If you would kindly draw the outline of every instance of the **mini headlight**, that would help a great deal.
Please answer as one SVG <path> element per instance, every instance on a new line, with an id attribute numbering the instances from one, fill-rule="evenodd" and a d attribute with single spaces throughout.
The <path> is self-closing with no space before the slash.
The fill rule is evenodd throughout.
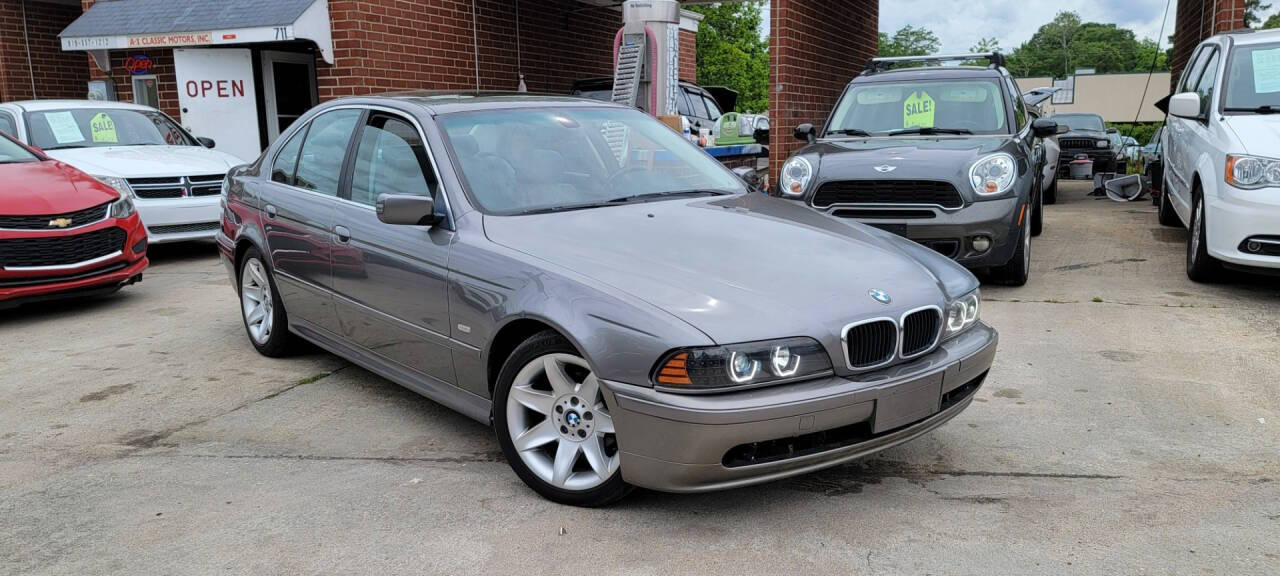
<path id="1" fill-rule="evenodd" d="M 123 178 L 112 176 L 92 176 L 94 178 L 118 191 L 122 197 L 133 197 L 134 193 L 131 187 L 125 179 Z"/>
<path id="2" fill-rule="evenodd" d="M 694 392 L 718 390 L 737 387 L 750 387 L 829 374 L 832 369 L 829 358 L 821 344 L 811 338 L 790 338 L 780 340 L 676 350 L 669 353 L 658 363 L 653 376 L 655 385 L 674 390 Z"/>
<path id="3" fill-rule="evenodd" d="M 130 196 L 122 195 L 119 199 L 111 204 L 109 212 L 109 217 L 117 219 L 123 219 L 128 218 L 135 213 L 135 206 Z"/>
<path id="4" fill-rule="evenodd" d="M 974 292 L 950 302 L 947 307 L 944 339 L 953 337 L 962 333 L 972 327 L 980 319 L 980 292 L 976 290 Z"/>
<path id="5" fill-rule="evenodd" d="M 797 156 L 791 158 L 783 165 L 779 182 L 782 195 L 788 197 L 798 197 L 803 196 L 813 175 L 813 168 L 809 161 L 802 157 Z"/>
<path id="6" fill-rule="evenodd" d="M 1280 187 L 1280 160 L 1253 156 L 1233 155 L 1227 155 L 1225 175 L 1228 184 L 1238 188 L 1249 189 L 1255 189 L 1269 187 Z"/>
<path id="7" fill-rule="evenodd" d="M 1016 163 L 1011 155 L 1004 153 L 999 153 L 987 156 L 975 162 L 970 171 L 970 178 L 973 189 L 979 196 L 991 196 L 1005 193 L 1012 187 L 1016 174 Z"/>

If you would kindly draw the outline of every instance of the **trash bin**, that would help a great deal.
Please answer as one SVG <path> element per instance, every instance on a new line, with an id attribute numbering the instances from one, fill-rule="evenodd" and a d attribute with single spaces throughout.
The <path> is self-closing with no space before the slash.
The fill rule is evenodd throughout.
<path id="1" fill-rule="evenodd" d="M 1093 174 L 1093 162 L 1088 159 L 1076 159 L 1069 163 L 1069 175 L 1071 179 L 1091 179 Z"/>

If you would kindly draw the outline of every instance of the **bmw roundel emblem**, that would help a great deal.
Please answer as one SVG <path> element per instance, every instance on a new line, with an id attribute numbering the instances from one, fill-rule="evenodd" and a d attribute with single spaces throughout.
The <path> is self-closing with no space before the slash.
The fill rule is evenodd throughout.
<path id="1" fill-rule="evenodd" d="M 887 305 L 891 303 L 892 299 L 888 293 L 882 290 L 876 289 L 871 289 L 868 293 L 874 300 Z"/>

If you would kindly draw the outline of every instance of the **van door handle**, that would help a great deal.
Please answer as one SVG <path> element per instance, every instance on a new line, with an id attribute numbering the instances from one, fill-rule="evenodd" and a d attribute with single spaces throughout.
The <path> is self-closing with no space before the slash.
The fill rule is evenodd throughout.
<path id="1" fill-rule="evenodd" d="M 267 204 L 264 209 L 265 212 L 268 218 L 274 219 L 277 215 L 278 212 L 276 206 L 269 204 Z"/>
<path id="2" fill-rule="evenodd" d="M 351 239 L 351 235 L 349 229 L 340 225 L 338 225 L 333 228 L 333 232 L 335 235 L 339 243 L 347 243 Z"/>

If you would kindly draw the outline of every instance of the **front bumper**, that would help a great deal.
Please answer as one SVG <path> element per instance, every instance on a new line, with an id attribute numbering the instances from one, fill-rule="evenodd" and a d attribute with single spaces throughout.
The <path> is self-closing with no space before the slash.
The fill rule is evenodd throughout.
<path id="1" fill-rule="evenodd" d="M 53 266 L 0 268 L 0 307 L 6 308 L 41 301 L 86 296 L 113 291 L 118 288 L 138 281 L 149 263 L 146 253 L 148 238 L 138 218 L 134 217 L 127 220 L 109 219 L 77 231 L 73 234 L 54 231 L 37 231 L 7 232 L 4 237 L 23 238 L 56 237 L 88 233 L 114 227 L 122 228 L 127 232 L 124 244 L 118 253 L 73 264 Z"/>
<path id="2" fill-rule="evenodd" d="M 1253 254 L 1240 249 L 1247 239 L 1261 237 L 1280 240 L 1280 188 L 1245 190 L 1221 184 L 1217 196 L 1206 195 L 1205 213 L 1207 229 L 1207 249 L 1211 256 L 1232 265 L 1257 268 L 1280 269 L 1280 255 Z"/>
<path id="3" fill-rule="evenodd" d="M 222 211 L 220 203 L 220 196 L 198 196 L 169 199 L 136 199 L 135 203 L 138 213 L 147 227 L 151 244 L 213 239 L 221 219 Z"/>
<path id="4" fill-rule="evenodd" d="M 881 210 L 891 211 L 895 209 L 880 205 L 836 205 L 822 210 L 829 215 L 845 218 L 849 214 L 857 215 L 854 219 L 865 224 L 890 231 L 927 246 L 969 268 L 984 268 L 1004 265 L 1012 258 L 1017 246 L 1021 229 L 1020 222 L 1022 203 L 1017 196 L 996 200 L 975 202 L 961 209 L 950 211 L 937 208 L 901 207 L 916 211 L 932 212 L 929 218 L 892 219 L 863 216 Z M 978 236 L 986 236 L 992 239 L 992 246 L 984 254 L 972 249 L 972 239 Z"/>
<path id="5" fill-rule="evenodd" d="M 991 368 L 998 340 L 996 331 L 982 323 L 926 356 L 885 370 L 847 378 L 833 377 L 792 385 L 707 396 L 671 394 L 628 384 L 604 382 L 617 434 L 623 478 L 634 485 L 667 492 L 696 492 L 734 488 L 798 475 L 833 466 L 903 443 L 933 430 L 966 409 Z"/>

